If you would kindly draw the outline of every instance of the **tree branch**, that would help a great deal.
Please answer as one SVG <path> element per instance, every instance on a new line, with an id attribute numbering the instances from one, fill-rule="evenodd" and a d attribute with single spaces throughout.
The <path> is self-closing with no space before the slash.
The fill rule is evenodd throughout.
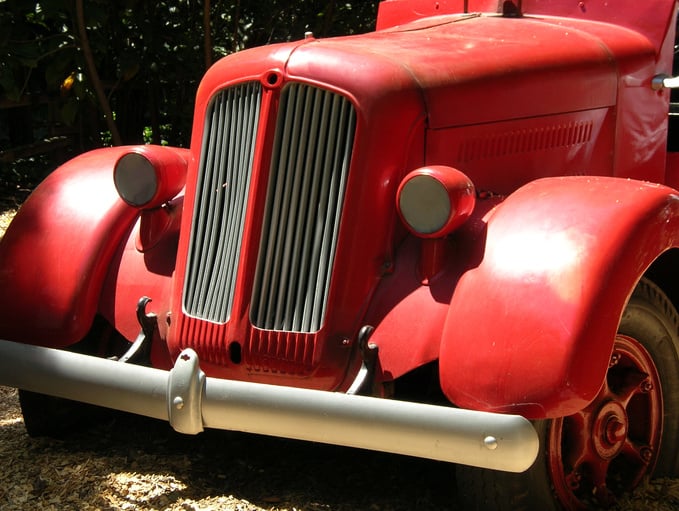
<path id="1" fill-rule="evenodd" d="M 211 10 L 211 4 L 210 0 L 204 0 L 203 20 L 204 36 L 204 48 L 205 68 L 208 69 L 212 65 L 213 61 L 212 49 L 213 45 L 212 41 L 210 12 Z"/>
<path id="2" fill-rule="evenodd" d="M 84 55 L 87 68 L 87 71 L 99 103 L 104 115 L 107 126 L 111 134 L 111 138 L 114 145 L 122 145 L 122 141 L 114 119 L 112 113 L 108 99 L 105 94 L 103 86 L 97 71 L 85 26 L 84 17 L 83 0 L 76 0 L 76 10 L 78 30 L 80 38 L 81 48 Z"/>

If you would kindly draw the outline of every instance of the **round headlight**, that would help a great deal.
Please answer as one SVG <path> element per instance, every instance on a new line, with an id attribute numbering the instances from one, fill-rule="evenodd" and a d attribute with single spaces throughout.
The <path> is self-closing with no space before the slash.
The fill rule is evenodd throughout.
<path id="1" fill-rule="evenodd" d="M 179 153 L 171 149 L 158 146 L 140 146 L 121 156 L 114 167 L 113 176 L 116 189 L 120 197 L 128 204 L 134 207 L 148 209 L 160 206 L 175 196 L 184 187 L 187 162 Z"/>
<path id="2" fill-rule="evenodd" d="M 124 155 L 119 159 L 115 167 L 114 174 L 114 182 L 119 195 L 128 204 L 135 207 L 141 207 L 149 203 L 157 193 L 158 187 L 158 179 L 153 165 L 146 157 L 138 153 L 132 152 Z"/>
<path id="3" fill-rule="evenodd" d="M 459 171 L 450 167 L 438 166 L 431 166 L 418 169 L 408 174 L 401 183 L 397 196 L 397 205 L 399 213 L 404 223 L 413 234 L 426 238 L 436 238 L 445 236 L 461 225 L 469 216 L 474 209 L 475 201 L 475 195 L 474 186 L 466 175 Z"/>

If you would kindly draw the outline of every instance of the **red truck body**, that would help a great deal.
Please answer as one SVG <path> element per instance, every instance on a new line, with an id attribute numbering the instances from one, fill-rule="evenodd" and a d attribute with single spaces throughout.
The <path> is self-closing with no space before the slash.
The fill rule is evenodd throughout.
<path id="1" fill-rule="evenodd" d="M 672 150 L 670 88 L 675 41 L 676 1 L 526 0 L 517 4 L 492 0 L 385 0 L 381 4 L 375 33 L 328 39 L 313 38 L 244 51 L 219 60 L 204 76 L 197 94 L 190 149 L 145 146 L 100 149 L 77 157 L 50 175 L 25 203 L 0 244 L 0 339 L 70 352 L 105 325 L 90 355 L 121 356 L 136 339 L 148 349 L 145 365 L 170 372 L 187 348 L 194 351 L 207 378 L 339 393 L 391 397 L 401 381 L 427 368 L 450 405 L 471 410 L 516 415 L 553 424 L 578 415 L 592 437 L 627 446 L 614 433 L 619 423 L 631 432 L 635 415 L 651 417 L 652 456 L 623 487 L 631 489 L 658 465 L 659 435 L 673 426 L 662 420 L 674 398 L 665 390 L 639 409 L 634 398 L 603 396 L 619 349 L 642 374 L 656 372 L 632 334 L 617 334 L 641 284 L 662 293 L 671 344 L 676 342 L 677 269 L 679 265 L 679 161 Z M 603 476 L 593 476 L 595 489 L 604 485 L 611 458 L 605 448 L 582 447 L 586 455 L 562 469 L 557 455 L 546 454 L 557 505 L 574 510 L 587 505 L 583 497 L 562 484 L 589 455 L 607 459 Z M 656 369 L 664 389 L 679 379 L 679 365 Z"/>

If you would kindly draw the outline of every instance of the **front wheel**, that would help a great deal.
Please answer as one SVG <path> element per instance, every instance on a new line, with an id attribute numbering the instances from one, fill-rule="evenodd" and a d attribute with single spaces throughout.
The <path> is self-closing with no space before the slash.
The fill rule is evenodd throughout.
<path id="1" fill-rule="evenodd" d="M 611 507 L 623 494 L 633 491 L 647 476 L 674 476 L 678 473 L 679 430 L 679 316 L 667 297 L 650 281 L 642 280 L 633 294 L 622 317 L 605 380 L 598 395 L 587 408 L 569 417 L 539 421 L 535 425 L 541 440 L 540 454 L 533 467 L 523 474 L 511 474 L 460 466 L 457 473 L 459 492 L 467 509 L 520 510 L 575 510 Z"/>
<path id="2" fill-rule="evenodd" d="M 19 389 L 19 402 L 23 417 L 25 428 L 30 437 L 48 437 L 61 438 L 84 431 L 92 426 L 108 419 L 111 415 L 110 411 L 97 406 Z M 110 324 L 100 317 L 96 317 L 90 330 L 85 338 L 70 348 L 74 352 L 105 357 L 110 354 L 123 352 L 130 344 L 114 330 Z"/>

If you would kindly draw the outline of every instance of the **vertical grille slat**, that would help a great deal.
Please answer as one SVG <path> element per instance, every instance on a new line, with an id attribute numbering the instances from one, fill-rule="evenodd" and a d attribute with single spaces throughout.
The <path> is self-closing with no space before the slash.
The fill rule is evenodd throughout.
<path id="1" fill-rule="evenodd" d="M 320 265 L 315 291 L 312 315 L 309 322 L 312 325 L 323 321 L 327 296 L 325 290 L 329 287 L 331 274 L 331 258 L 335 251 L 337 240 L 337 236 L 346 181 L 346 173 L 332 174 L 327 202 L 328 208 L 319 259 Z M 351 147 L 348 142 L 353 142 L 353 110 L 347 102 L 333 108 L 333 112 L 338 111 L 339 121 L 330 125 L 337 130 L 330 134 L 329 140 L 335 140 L 333 168 L 341 168 L 348 167 Z"/>
<path id="2" fill-rule="evenodd" d="M 323 323 L 338 234 L 339 223 L 352 148 L 355 125 L 355 112 L 348 100 L 332 92 L 303 84 L 290 84 L 283 90 L 272 160 L 267 203 L 263 225 L 261 245 L 251 306 L 251 322 L 261 329 L 309 333 L 319 330 Z"/>
<path id="3" fill-rule="evenodd" d="M 192 223 L 183 299 L 185 312 L 192 316 L 217 323 L 228 321 L 233 303 L 237 268 L 250 183 L 262 93 L 259 82 L 251 82 L 226 89 L 217 94 L 210 106 L 206 119 L 205 134 L 197 184 L 194 217 Z"/>
<path id="4" fill-rule="evenodd" d="M 302 193 L 303 201 L 300 207 L 307 214 L 298 216 L 298 224 L 296 228 L 300 238 L 299 246 L 307 246 L 313 241 L 313 229 L 318 211 L 312 206 L 318 203 L 318 196 L 323 172 L 307 172 Z M 314 168 L 322 168 L 324 151 L 318 148 L 327 148 L 326 135 L 328 128 L 328 116 L 327 99 L 320 90 L 315 90 L 319 107 L 315 111 L 310 131 L 309 142 L 307 146 L 307 161 L 313 161 Z M 285 317 L 291 319 L 293 325 L 300 325 L 300 315 L 303 315 L 304 307 L 295 307 L 295 304 L 300 304 L 306 302 L 304 291 L 309 280 L 309 275 L 305 272 L 300 274 L 299 268 L 310 269 L 310 259 L 312 251 L 304 251 L 296 261 L 295 273 L 299 275 L 296 286 L 290 286 L 286 298 L 286 304 Z"/>
<path id="5" fill-rule="evenodd" d="M 273 280 L 277 278 L 279 274 L 280 259 L 275 258 L 274 254 L 281 243 L 282 230 L 278 230 L 275 234 L 269 236 L 269 242 L 260 248 L 258 276 L 258 281 L 255 285 L 252 302 L 256 315 L 252 318 L 252 322 L 257 325 L 266 324 L 265 313 L 270 309 L 272 296 L 260 290 L 265 289 L 271 289 Z M 283 181 L 276 180 L 272 179 L 267 196 L 267 213 L 264 220 L 263 233 L 272 231 L 273 226 L 279 225 L 281 220 L 284 216 L 286 198 L 284 194 L 286 187 Z M 277 136 L 273 153 L 280 162 L 285 162 L 285 166 L 290 166 L 294 155 L 290 142 L 295 124 L 293 118 L 283 115 L 279 115 L 277 130 L 278 135 L 282 132 L 283 136 Z M 295 97 L 288 96 L 288 103 L 284 107 L 294 109 Z M 266 261 L 266 264 L 262 264 L 262 260 Z"/>

